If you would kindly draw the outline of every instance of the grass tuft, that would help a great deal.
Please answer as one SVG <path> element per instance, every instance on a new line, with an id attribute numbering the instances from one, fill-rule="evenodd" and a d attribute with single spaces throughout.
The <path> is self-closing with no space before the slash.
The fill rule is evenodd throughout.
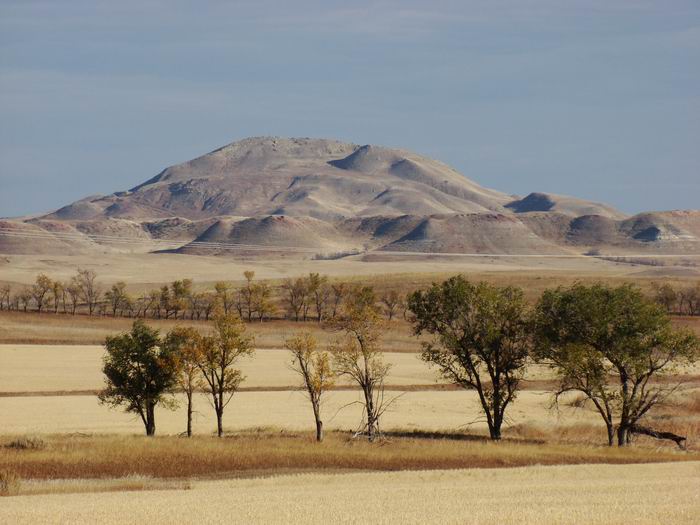
<path id="1" fill-rule="evenodd" d="M 14 471 L 7 469 L 0 469 L 0 496 L 12 496 L 18 494 L 21 486 L 20 476 Z"/>
<path id="2" fill-rule="evenodd" d="M 38 437 L 30 436 L 29 437 L 25 436 L 13 440 L 6 444 L 6 448 L 12 449 L 23 450 L 42 450 L 46 448 L 46 444 L 44 440 Z"/>

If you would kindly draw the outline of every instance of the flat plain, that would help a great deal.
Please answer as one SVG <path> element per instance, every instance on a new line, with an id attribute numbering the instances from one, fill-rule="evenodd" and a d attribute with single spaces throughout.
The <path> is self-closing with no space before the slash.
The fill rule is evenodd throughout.
<path id="1" fill-rule="evenodd" d="M 369 473 L 304 474 L 219 481 L 194 481 L 190 490 L 167 490 L 134 492 L 109 492 L 94 494 L 57 494 L 6 498 L 0 508 L 0 521 L 19 524 L 44 522 L 63 523 L 218 523 L 232 520 L 243 523 L 452 523 L 490 523 L 519 524 L 559 523 L 613 524 L 655 524 L 662 523 L 695 524 L 700 513 L 700 462 L 678 464 L 549 466 L 500 469 L 439 470 Z M 32 505 L 32 513 L 27 512 L 27 504 Z"/>
<path id="2" fill-rule="evenodd" d="M 342 381 L 327 396 L 321 411 L 328 437 L 321 446 L 313 442 L 313 417 L 297 376 L 289 367 L 289 353 L 282 348 L 285 338 L 300 330 L 312 331 L 325 346 L 336 336 L 317 324 L 278 320 L 247 325 L 256 338 L 256 354 L 239 365 L 247 378 L 224 414 L 225 439 L 214 439 L 215 415 L 205 394 L 195 394 L 194 439 L 180 438 L 185 426 L 184 396 L 173 396 L 179 407 L 156 409 L 157 438 L 144 439 L 142 422 L 132 415 L 100 405 L 94 393 L 103 386 L 101 370 L 104 337 L 130 329 L 132 319 L 0 311 L 0 467 L 22 474 L 18 496 L 2 499 L 0 522 L 132 523 L 219 522 L 235 514 L 236 521 L 291 523 L 419 523 L 436 520 L 446 523 L 693 523 L 700 510 L 696 486 L 700 480 L 700 458 L 695 441 L 700 434 L 700 369 L 682 369 L 689 387 L 677 396 L 675 404 L 658 411 L 655 421 L 691 438 L 686 452 L 648 438 L 638 438 L 633 448 L 607 448 L 600 418 L 590 407 L 576 408 L 574 395 L 555 408 L 551 407 L 551 372 L 543 367 L 530 367 L 522 391 L 511 408 L 501 444 L 489 443 L 476 394 L 444 384 L 419 357 L 420 345 L 403 318 L 392 322 L 384 333 L 385 360 L 392 365 L 387 384 L 393 403 L 381 421 L 386 440 L 373 444 L 351 437 L 361 421 L 360 393 Z M 576 261 L 522 260 L 520 266 L 499 261 L 425 260 L 402 266 L 411 270 L 397 275 L 392 262 L 322 261 L 303 268 L 330 274 L 332 278 L 407 291 L 459 272 L 495 283 L 522 286 L 531 301 L 545 288 L 577 281 L 635 282 L 645 287 L 658 278 L 657 269 L 597 260 L 591 268 Z M 197 287 L 208 288 L 220 278 L 236 281 L 251 261 L 226 262 L 217 258 L 197 257 L 203 268 L 164 254 L 138 256 L 129 261 L 109 258 L 97 269 L 104 282 L 126 278 L 133 292 L 159 285 L 159 278 L 194 277 Z M 39 270 L 67 279 L 75 268 L 75 258 L 35 260 L 32 266 L 12 255 L 0 278 L 14 286 L 29 282 Z M 256 275 L 277 284 L 282 277 L 298 274 L 288 262 L 255 265 Z M 164 332 L 177 325 L 194 325 L 206 331 L 208 323 L 188 320 L 147 320 Z M 700 332 L 698 318 L 674 318 L 674 323 Z M 682 285 L 692 281 L 692 275 L 671 272 L 665 278 Z M 40 441 L 38 450 L 12 448 L 24 439 Z M 206 518 L 198 509 L 207 508 Z"/>

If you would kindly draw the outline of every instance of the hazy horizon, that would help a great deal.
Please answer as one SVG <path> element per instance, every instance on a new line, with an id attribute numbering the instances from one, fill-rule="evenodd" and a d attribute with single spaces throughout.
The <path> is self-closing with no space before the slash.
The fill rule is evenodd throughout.
<path id="1" fill-rule="evenodd" d="M 564 6 L 552 0 L 487 2 L 436 1 L 332 2 L 306 1 L 293 4 L 269 1 L 227 3 L 66 1 L 59 4 L 31 0 L 2 2 L 0 14 L 0 217 L 46 212 L 92 194 L 106 194 L 136 186 L 168 166 L 188 160 L 241 138 L 264 135 L 314 137 L 403 148 L 443 161 L 485 187 L 520 195 L 536 191 L 565 194 L 610 204 L 627 213 L 652 210 L 700 208 L 700 3 L 688 1 L 657 2 L 573 1 Z"/>

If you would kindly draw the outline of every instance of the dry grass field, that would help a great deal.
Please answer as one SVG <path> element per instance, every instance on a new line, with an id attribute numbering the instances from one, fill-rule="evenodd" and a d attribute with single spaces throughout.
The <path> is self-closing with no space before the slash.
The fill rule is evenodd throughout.
<path id="1" fill-rule="evenodd" d="M 697 488 L 700 484 L 700 462 L 641 465 L 536 466 L 495 470 L 470 469 L 449 471 L 439 470 L 374 473 L 299 474 L 233 480 L 193 482 L 191 489 L 91 494 L 87 499 L 84 494 L 55 494 L 4 499 L 0 508 L 0 521 L 14 524 L 57 523 L 218 523 L 232 521 L 243 523 L 410 523 L 538 524 L 542 523 L 621 524 L 695 524 L 700 513 L 700 501 Z"/>
<path id="2" fill-rule="evenodd" d="M 263 257 L 249 259 L 232 257 L 199 256 L 162 253 L 106 253 L 99 257 L 84 255 L 4 255 L 0 257 L 0 281 L 29 285 L 39 273 L 45 273 L 64 280 L 73 275 L 77 267 L 94 269 L 103 282 L 110 283 L 122 280 L 140 287 L 152 287 L 166 281 L 188 277 L 200 283 L 210 283 L 220 280 L 243 281 L 243 271 L 253 269 L 259 279 L 279 279 L 316 272 L 344 279 L 366 279 L 382 275 L 407 276 L 414 279 L 432 275 L 451 275 L 457 273 L 480 274 L 500 273 L 526 276 L 532 274 L 547 275 L 551 277 L 596 276 L 611 278 L 639 273 L 648 274 L 650 267 L 613 262 L 589 258 L 519 258 L 454 257 L 427 255 L 418 257 L 389 255 L 367 262 L 358 257 L 350 257 L 337 260 L 309 260 L 289 259 L 285 256 Z M 658 273 L 674 274 L 676 270 Z M 681 272 L 692 277 L 692 272 Z"/>
<path id="3" fill-rule="evenodd" d="M 62 433 L 104 433 L 139 434 L 143 433 L 143 425 L 138 417 L 99 405 L 96 397 L 91 395 L 37 396 L 0 397 L 0 421 L 3 421 L 2 433 L 16 435 Z M 485 432 L 486 426 L 483 421 L 476 421 L 479 417 L 478 399 L 473 392 L 459 391 L 428 391 L 400 392 L 392 391 L 387 395 L 398 396 L 390 410 L 382 419 L 383 429 L 434 430 Z M 224 414 L 224 428 L 230 432 L 253 428 L 273 427 L 299 431 L 313 429 L 313 419 L 310 405 L 301 391 L 237 392 Z M 559 413 L 547 409 L 549 396 L 546 392 L 528 391 L 522 393 L 510 414 L 512 425 L 528 424 L 558 432 L 559 427 L 584 423 L 598 426 L 598 439 L 601 444 L 604 440 L 604 428 L 592 411 L 565 408 Z M 356 430 L 361 420 L 360 393 L 356 391 L 336 391 L 328 394 L 323 409 L 323 417 L 327 429 Z M 182 405 L 176 411 L 156 408 L 157 434 L 177 435 L 185 429 L 185 413 Z M 216 425 L 213 411 L 204 395 L 196 395 L 194 429 L 197 434 L 211 435 Z"/>
<path id="4" fill-rule="evenodd" d="M 362 419 L 359 392 L 342 383 L 328 395 L 321 411 L 328 437 L 321 445 L 314 443 L 311 407 L 299 388 L 299 377 L 288 368 L 289 354 L 282 349 L 284 339 L 300 329 L 310 330 L 325 344 L 335 336 L 315 324 L 277 321 L 247 325 L 256 338 L 256 355 L 240 362 L 246 380 L 224 413 L 225 439 L 212 438 L 216 425 L 213 410 L 204 394 L 195 394 L 194 439 L 179 437 L 186 425 L 182 395 L 177 410 L 156 409 L 157 438 L 144 438 L 142 421 L 132 415 L 100 405 L 93 393 L 103 386 L 101 370 L 104 337 L 130 329 L 131 319 L 10 312 L 0 312 L 0 471 L 19 476 L 13 497 L 0 500 L 0 523 L 220 522 L 232 517 L 241 522 L 313 523 L 344 522 L 416 523 L 440 521 L 446 523 L 693 523 L 700 510 L 696 485 L 700 480 L 700 368 L 683 370 L 690 387 L 652 417 L 653 426 L 689 436 L 688 451 L 679 451 L 673 445 L 638 436 L 632 448 L 608 448 L 600 417 L 588 408 L 577 409 L 564 402 L 557 411 L 550 408 L 550 370 L 532 366 L 517 401 L 512 405 L 501 443 L 489 442 L 475 393 L 447 387 L 438 382 L 435 372 L 419 359 L 420 346 L 404 320 L 394 321 L 384 333 L 385 360 L 393 365 L 386 383 L 395 402 L 381 420 L 384 439 L 374 444 L 350 437 Z M 582 279 L 621 282 L 634 278 L 629 265 L 604 264 L 604 271 L 575 273 L 571 268 L 550 273 L 530 261 L 531 268 L 470 267 L 470 277 L 524 287 L 532 300 L 546 287 Z M 430 266 L 430 274 L 379 275 L 392 265 L 359 275 L 328 272 L 383 288 L 414 289 L 454 273 L 459 263 Z M 209 328 L 206 322 L 148 320 L 164 332 L 179 324 Z M 38 448 L 14 447 L 11 442 L 30 436 L 38 438 Z M 674 322 L 700 332 L 700 319 L 678 318 Z M 276 279 L 283 276 L 271 262 L 259 275 Z M 125 269 L 105 266 L 106 282 Z M 151 286 L 149 269 L 136 280 L 144 286 Z M 215 273 L 201 276 L 200 285 L 216 279 Z M 647 287 L 652 278 L 637 276 L 635 281 Z M 211 268 L 228 269 L 227 264 L 211 261 Z"/>
<path id="5" fill-rule="evenodd" d="M 363 439 L 354 439 L 348 432 L 331 432 L 323 443 L 316 443 L 310 434 L 268 429 L 240 432 L 221 439 L 199 436 L 188 439 L 171 436 L 151 438 L 130 436 L 48 435 L 38 440 L 39 447 L 22 448 L 23 441 L 8 436 L 0 437 L 0 469 L 17 473 L 21 479 L 41 480 L 60 479 L 125 479 L 131 476 L 159 479 L 207 479 L 225 477 L 254 477 L 275 473 L 313 471 L 382 471 L 469 468 L 498 468 L 537 465 L 578 464 L 618 464 L 699 461 L 700 452 L 683 453 L 672 449 L 626 448 L 588 445 L 544 444 L 535 440 L 509 439 L 497 444 L 481 436 L 459 434 L 390 433 L 384 441 L 371 443 Z"/>
<path id="6" fill-rule="evenodd" d="M 48 313 L 0 311 L 0 344 L 75 345 L 103 345 L 106 336 L 128 331 L 134 319 L 105 317 L 76 316 Z M 316 322 L 299 323 L 285 320 L 277 320 L 263 323 L 254 322 L 247 325 L 249 331 L 255 336 L 257 348 L 279 349 L 283 347 L 285 339 L 299 330 L 311 331 L 323 345 L 331 342 L 337 335 L 324 329 Z M 402 319 L 394 319 L 383 332 L 382 346 L 385 352 L 420 352 L 420 340 L 412 336 L 410 324 Z M 204 321 L 147 319 L 148 324 L 160 329 L 164 333 L 178 325 L 187 326 L 194 326 L 203 331 L 209 330 L 211 324 Z M 687 327 L 700 334 L 700 317 L 678 317 L 673 320 L 675 325 Z"/>
<path id="7" fill-rule="evenodd" d="M 4 393 L 56 392 L 65 391 L 80 392 L 104 388 L 104 377 L 101 371 L 104 347 L 96 345 L 24 345 L 0 344 L 0 396 Z M 258 349 L 252 357 L 241 360 L 239 367 L 246 377 L 242 385 L 244 389 L 294 389 L 301 385 L 299 376 L 290 368 L 291 360 L 289 351 L 279 349 Z M 392 366 L 387 384 L 393 386 L 435 385 L 438 375 L 414 353 L 397 353 L 387 352 L 383 359 Z M 348 381 L 341 379 L 337 385 L 347 385 Z"/>
<path id="8" fill-rule="evenodd" d="M 87 345 L 103 345 L 106 336 L 128 331 L 134 319 L 105 317 L 90 317 L 86 315 L 71 316 L 62 314 L 0 311 L 0 344 Z M 331 342 L 337 335 L 322 328 L 317 322 L 296 323 L 292 321 L 276 320 L 262 323 L 254 322 L 247 325 L 248 329 L 255 337 L 257 348 L 282 348 L 286 338 L 301 330 L 310 331 L 324 344 Z M 393 320 L 384 332 L 383 347 L 387 352 L 420 352 L 420 342 L 411 335 L 409 324 L 402 320 Z M 160 329 L 164 333 L 178 325 L 185 326 L 194 326 L 203 331 L 209 331 L 211 324 L 204 321 L 147 319 L 148 324 Z"/>

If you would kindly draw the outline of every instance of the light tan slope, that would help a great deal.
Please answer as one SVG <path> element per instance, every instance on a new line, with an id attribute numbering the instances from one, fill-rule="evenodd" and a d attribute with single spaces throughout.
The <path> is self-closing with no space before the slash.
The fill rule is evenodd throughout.
<path id="1" fill-rule="evenodd" d="M 273 250 L 277 248 L 294 248 L 304 250 L 339 250 L 357 247 L 357 243 L 353 243 L 351 239 L 344 236 L 331 224 L 311 217 L 294 217 L 275 215 L 276 216 L 254 217 L 241 220 L 227 219 L 218 220 L 192 242 L 179 250 L 183 253 L 209 253 L 213 250 L 223 249 L 228 245 L 238 245 L 249 246 L 254 248 L 264 246 Z"/>
<path id="2" fill-rule="evenodd" d="M 279 214 L 309 216 L 327 220 L 363 215 L 503 211 L 503 205 L 512 200 L 509 196 L 480 186 L 442 163 L 402 150 L 350 144 L 320 139 L 253 138 L 233 143 L 191 161 L 168 168 L 155 177 L 129 191 L 75 203 L 57 211 L 51 216 L 63 219 L 83 219 L 104 216 L 138 219 L 164 218 L 174 216 L 197 219 L 226 215 L 251 216 Z"/>
<path id="3" fill-rule="evenodd" d="M 517 213 L 538 212 L 555 212 L 573 217 L 577 217 L 587 215 L 598 215 L 615 219 L 625 219 L 627 215 L 607 205 L 566 196 L 559 195 L 548 193 L 531 193 L 522 199 L 514 200 L 504 206 Z"/>
<path id="4" fill-rule="evenodd" d="M 515 217 L 502 214 L 469 214 L 465 215 L 437 215 L 426 217 L 411 231 L 399 239 L 385 246 L 382 250 L 436 253 L 449 253 L 522 254 L 561 254 L 566 253 L 563 248 L 539 237 Z"/>
<path id="5" fill-rule="evenodd" d="M 517 254 L 554 254 L 610 248 L 653 253 L 700 253 L 700 212 L 656 212 L 629 217 L 607 205 L 555 194 L 533 193 L 521 199 L 483 187 L 443 163 L 405 150 L 367 145 L 362 146 L 325 139 L 258 137 L 235 142 L 192 160 L 168 168 L 146 182 L 127 191 L 82 199 L 42 218 L 23 221 L 49 232 L 60 223 L 92 237 L 79 249 L 104 246 L 110 236 L 140 242 L 143 250 L 175 249 L 189 243 L 182 253 L 213 253 L 204 243 L 225 242 L 269 247 L 353 251 L 359 247 L 380 248 L 399 251 Z M 45 243 L 28 248 L 16 240 L 0 239 L 0 253 L 55 253 L 63 248 L 59 240 L 45 236 Z M 226 248 L 215 253 L 230 253 Z"/>
<path id="6" fill-rule="evenodd" d="M 97 249 L 97 245 L 69 224 L 58 221 L 37 220 L 30 222 L 26 222 L 7 220 L 0 220 L 0 253 L 9 254 L 34 254 L 38 255 L 53 254 L 74 254 L 85 253 Z"/>

